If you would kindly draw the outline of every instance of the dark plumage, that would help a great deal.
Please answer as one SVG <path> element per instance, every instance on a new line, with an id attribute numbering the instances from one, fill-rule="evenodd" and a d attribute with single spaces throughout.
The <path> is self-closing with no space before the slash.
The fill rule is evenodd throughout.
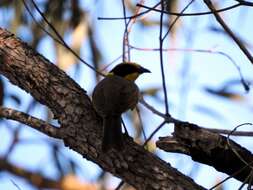
<path id="1" fill-rule="evenodd" d="M 138 102 L 139 90 L 137 86 L 134 82 L 138 75 L 144 72 L 149 72 L 149 71 L 136 64 L 124 63 L 116 66 L 103 80 L 98 83 L 93 92 L 92 99 L 94 107 L 97 112 L 103 119 L 103 135 L 102 150 L 105 152 L 112 148 L 119 150 L 123 149 L 123 140 L 121 126 L 121 114 L 125 112 L 129 109 L 133 109 Z"/>

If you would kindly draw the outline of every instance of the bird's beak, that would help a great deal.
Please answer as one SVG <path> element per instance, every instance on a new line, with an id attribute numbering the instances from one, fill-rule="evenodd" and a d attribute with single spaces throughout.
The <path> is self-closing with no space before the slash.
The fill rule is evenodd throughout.
<path id="1" fill-rule="evenodd" d="M 140 66 L 139 71 L 140 74 L 145 73 L 151 73 L 151 71 L 145 68 L 141 67 Z"/>

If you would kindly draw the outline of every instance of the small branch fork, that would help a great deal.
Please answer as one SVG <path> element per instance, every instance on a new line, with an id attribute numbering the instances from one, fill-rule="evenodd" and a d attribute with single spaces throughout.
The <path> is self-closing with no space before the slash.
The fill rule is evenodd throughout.
<path id="1" fill-rule="evenodd" d="M 144 11 L 134 15 L 125 17 L 98 17 L 99 20 L 116 20 L 131 19 L 135 19 L 144 15 L 152 11 L 159 12 L 163 12 L 164 14 L 178 16 L 184 17 L 195 16 L 199 16 L 213 14 L 213 12 L 211 11 L 202 12 L 188 13 L 170 12 L 164 10 L 164 11 L 156 8 L 161 4 L 159 1 L 159 3 L 152 7 L 149 7 L 144 5 L 140 3 L 137 3 L 136 6 L 138 7 L 148 9 Z M 241 6 L 253 6 L 253 3 L 244 1 L 241 1 L 237 0 L 238 3 L 235 4 L 221 9 L 216 10 L 215 12 L 220 13 L 218 12 L 223 12 L 231 10 Z"/>
<path id="2" fill-rule="evenodd" d="M 158 116 L 162 118 L 163 118 L 166 123 L 172 123 L 177 124 L 177 123 L 181 124 L 186 122 L 174 118 L 171 116 L 167 116 L 161 112 L 156 109 L 151 105 L 144 100 L 143 97 L 141 97 L 140 102 L 141 104 L 153 113 Z M 222 129 L 210 128 L 202 128 L 204 129 L 211 132 L 219 134 L 224 134 L 229 135 L 229 134 L 233 136 L 238 136 L 253 137 L 253 132 L 251 131 L 238 131 Z M 148 139 L 150 140 L 149 137 Z"/>
<path id="3" fill-rule="evenodd" d="M 240 6 L 253 6 L 253 3 L 251 2 L 242 1 L 236 0 L 238 3 L 224 8 L 213 11 L 200 12 L 190 13 L 185 13 L 173 12 L 169 12 L 164 10 L 156 9 L 157 6 L 151 7 L 149 7 L 139 3 L 137 4 L 136 5 L 136 6 L 141 7 L 147 9 L 146 12 L 145 12 L 135 15 L 126 18 L 134 18 L 138 17 L 142 15 L 148 11 L 163 12 L 165 14 L 177 16 L 187 17 L 192 16 L 199 16 L 213 14 L 214 12 L 219 13 L 219 12 L 223 12 L 234 9 Z M 99 18 L 102 19 L 106 20 L 110 19 L 113 20 L 124 19 L 120 17 L 117 18 Z"/>
<path id="4" fill-rule="evenodd" d="M 234 41 L 246 56 L 253 65 L 253 58 L 251 54 L 245 46 L 241 41 L 233 32 L 229 27 L 224 21 L 218 13 L 213 5 L 211 0 L 203 0 L 209 9 L 211 10 L 217 21 L 223 28 L 226 32 Z"/>

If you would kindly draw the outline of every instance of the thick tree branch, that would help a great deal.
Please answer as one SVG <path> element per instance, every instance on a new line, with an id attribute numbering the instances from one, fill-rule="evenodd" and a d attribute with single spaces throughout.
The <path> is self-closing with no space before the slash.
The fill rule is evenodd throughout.
<path id="1" fill-rule="evenodd" d="M 59 130 L 57 127 L 53 126 L 42 120 L 34 117 L 22 112 L 9 108 L 5 108 L 1 106 L 0 107 L 0 117 L 13 120 L 18 121 L 31 127 L 51 137 L 59 138 L 60 137 Z"/>
<path id="2" fill-rule="evenodd" d="M 22 42 L 7 31 L 0 28 L 0 73 L 6 76 L 13 84 L 17 85 L 32 95 L 36 100 L 50 108 L 54 115 L 61 125 L 60 134 L 66 146 L 81 154 L 86 158 L 96 163 L 104 169 L 121 178 L 126 182 L 132 185 L 137 189 L 143 190 L 146 189 L 150 190 L 155 189 L 205 189 L 195 183 L 188 177 L 182 174 L 168 164 L 146 150 L 142 147 L 133 142 L 132 138 L 125 137 L 125 149 L 121 151 L 111 151 L 104 155 L 101 151 L 101 143 L 102 129 L 101 120 L 94 111 L 90 100 L 85 91 L 62 71 L 39 54 L 33 50 L 26 44 Z"/>
<path id="3" fill-rule="evenodd" d="M 229 139 L 229 145 L 227 138 L 216 133 L 211 132 L 194 124 L 185 123 L 175 125 L 175 132 L 173 133 L 173 137 L 161 137 L 159 141 L 157 142 L 157 146 L 162 149 L 169 152 L 173 152 L 182 153 L 191 156 L 193 160 L 202 163 L 212 166 L 218 170 L 232 176 L 238 180 L 245 182 L 245 181 L 251 173 L 252 169 L 253 157 L 252 153 L 238 144 L 233 141 Z M 240 157 L 237 156 L 240 155 Z"/>

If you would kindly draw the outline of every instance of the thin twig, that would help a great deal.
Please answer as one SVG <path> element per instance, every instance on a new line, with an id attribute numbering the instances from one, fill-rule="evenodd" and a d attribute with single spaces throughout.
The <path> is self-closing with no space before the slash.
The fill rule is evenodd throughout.
<path id="1" fill-rule="evenodd" d="M 144 97 L 140 97 L 139 100 L 140 103 L 142 104 L 149 110 L 155 114 L 165 119 L 169 119 L 171 117 L 166 116 L 161 112 L 157 110 L 152 106 L 147 103 L 143 98 Z"/>
<path id="2" fill-rule="evenodd" d="M 122 180 L 115 189 L 116 190 L 120 190 L 123 185 L 124 185 L 124 181 Z"/>
<path id="3" fill-rule="evenodd" d="M 253 132 L 251 131 L 234 131 L 232 134 L 232 130 L 221 129 L 209 128 L 204 128 L 207 130 L 215 133 L 224 134 L 229 134 L 233 136 L 242 136 L 249 137 L 253 137 Z"/>
<path id="4" fill-rule="evenodd" d="M 216 10 L 211 1 L 212 0 L 203 0 L 207 6 L 213 13 L 215 17 L 218 22 L 223 28 L 227 33 L 235 42 L 246 56 L 253 65 L 253 58 L 248 50 L 245 46 L 241 41 L 232 31 L 228 26 L 223 20 L 220 16 L 216 11 Z"/>
<path id="5" fill-rule="evenodd" d="M 166 38 L 176 23 L 180 17 L 181 16 L 177 16 L 170 25 L 167 31 L 163 37 L 163 30 L 162 32 L 163 24 L 163 11 L 162 13 L 161 11 L 160 24 L 160 31 L 159 40 L 160 44 L 159 48 L 160 56 L 160 62 L 161 72 L 162 76 L 163 88 L 165 103 L 166 108 L 165 106 L 166 115 L 170 114 L 169 113 L 168 104 L 168 100 L 166 86 L 166 81 L 164 72 L 163 59 L 163 43 Z M 182 14 L 194 1 L 195 0 L 191 0 L 184 8 L 181 12 Z M 162 11 L 164 10 L 164 4 L 163 0 L 162 0 L 161 7 Z"/>
<path id="6" fill-rule="evenodd" d="M 177 16 L 170 25 L 166 33 L 163 38 L 163 40 L 167 37 L 170 32 L 180 17 L 180 15 L 177 15 Z M 191 0 L 182 10 L 180 13 L 183 13 L 194 1 L 195 0 Z"/>
<path id="7" fill-rule="evenodd" d="M 22 190 L 21 189 L 14 180 L 10 179 L 10 180 L 13 184 L 18 190 Z"/>
<path id="8" fill-rule="evenodd" d="M 174 26 L 180 17 L 180 15 L 178 15 L 173 21 L 170 25 L 166 33 L 163 37 L 163 40 L 167 37 Z M 195 0 L 191 0 L 183 9 L 180 13 L 184 13 L 185 10 L 186 12 L 186 10 L 194 1 Z"/>
<path id="9" fill-rule="evenodd" d="M 252 169 L 249 175 L 250 176 L 248 180 L 248 185 L 247 189 L 249 190 L 253 190 L 252 189 L 251 187 L 253 186 L 252 182 L 253 180 L 253 171 Z"/>
<path id="10" fill-rule="evenodd" d="M 242 190 L 243 188 L 246 184 L 250 177 L 250 173 L 245 179 L 238 189 L 238 190 Z"/>
<path id="11" fill-rule="evenodd" d="M 181 17 L 188 16 L 199 16 L 213 14 L 213 12 L 211 11 L 202 12 L 192 13 L 181 13 L 164 11 L 157 9 L 155 8 L 157 7 L 150 7 L 140 4 L 135 5 L 137 6 L 148 9 L 150 11 L 161 12 L 159 13 L 163 12 L 165 14 L 177 16 L 183 16 Z M 241 3 L 237 3 L 237 4 L 230 6 L 220 9 L 219 9 L 214 12 L 222 12 L 234 9 L 234 8 L 245 5 L 246 4 Z M 124 19 L 122 18 L 114 18 L 114 20 L 120 19 Z M 128 17 L 126 18 L 130 18 L 132 17 Z M 135 16 L 134 14 L 133 18 Z"/>
<path id="12" fill-rule="evenodd" d="M 231 63 L 233 64 L 237 71 L 238 71 L 241 83 L 243 86 L 246 92 L 248 92 L 250 89 L 250 87 L 248 83 L 244 78 L 240 68 L 233 58 L 229 55 L 221 51 L 217 51 L 209 49 L 198 49 L 180 48 L 164 48 L 163 51 L 178 51 L 189 52 L 206 53 L 211 53 L 221 55 L 225 57 L 230 60 Z M 160 51 L 160 49 L 158 48 L 143 48 L 137 47 L 130 45 L 129 45 L 131 49 L 133 49 L 141 51 Z"/>
<path id="13" fill-rule="evenodd" d="M 84 60 L 67 44 L 59 33 L 56 29 L 45 16 L 41 11 L 37 5 L 34 1 L 35 0 L 31 0 L 32 3 L 34 7 L 40 15 L 42 18 L 47 24 L 54 33 L 58 38 L 58 39 L 60 39 L 55 41 L 62 45 L 67 49 L 77 58 L 88 67 L 100 75 L 105 76 L 104 74 L 97 70 L 91 65 Z M 23 2 L 27 10 L 28 10 L 27 7 L 28 7 L 25 1 L 26 0 L 23 0 Z M 55 39 L 49 32 L 45 32 L 51 37 L 55 40 Z M 31 13 L 31 11 L 27 11 L 29 12 L 30 15 Z M 37 23 L 39 23 L 36 20 L 34 21 Z M 33 19 L 35 18 L 33 17 L 32 17 Z M 58 42 L 60 41 L 61 43 Z M 44 29 L 43 31 L 45 31 Z"/>
<path id="14" fill-rule="evenodd" d="M 242 0 L 234 0 L 244 5 L 245 6 L 253 6 L 253 2 Z"/>
<path id="15" fill-rule="evenodd" d="M 26 4 L 26 0 L 22 0 L 25 7 L 25 8 L 31 17 L 34 22 L 39 26 L 39 28 L 52 38 L 54 41 L 64 46 L 64 43 L 63 43 L 52 35 L 52 34 L 43 27 L 41 23 L 38 22 L 34 16 L 27 3 Z"/>
<path id="16" fill-rule="evenodd" d="M 143 146 L 143 147 L 147 145 L 147 144 L 158 131 L 166 124 L 166 121 L 163 121 L 151 134 L 147 139 L 142 146 Z"/>
<path id="17" fill-rule="evenodd" d="M 166 85 L 166 81 L 165 77 L 163 61 L 163 50 L 162 52 L 163 47 L 163 43 L 165 38 L 163 36 L 163 18 L 164 14 L 162 13 L 161 12 L 160 19 L 160 24 L 159 31 L 160 29 L 159 36 L 159 46 L 160 52 L 159 50 L 160 60 L 160 66 L 162 78 L 162 83 L 164 96 L 165 110 L 166 115 L 169 115 L 168 101 Z M 164 0 L 161 0 L 161 9 L 164 10 Z"/>
<path id="18" fill-rule="evenodd" d="M 140 109 L 137 105 L 136 107 L 136 111 L 139 119 L 140 126 L 143 136 L 144 140 L 146 140 L 147 139 L 146 134 L 145 132 L 143 123 L 140 111 Z"/>
<path id="19" fill-rule="evenodd" d="M 130 52 L 129 52 L 130 50 L 128 44 L 129 44 L 128 31 L 128 26 L 131 20 L 124 19 L 125 29 L 124 28 L 123 43 L 123 53 L 122 62 L 130 61 Z M 121 0 L 122 3 L 123 13 L 124 18 L 126 18 L 126 9 L 124 0 Z M 125 52 L 127 52 L 128 57 L 126 60 Z M 126 49 L 127 46 L 127 51 Z"/>
<path id="20" fill-rule="evenodd" d="M 146 8 L 148 10 L 141 12 L 141 13 L 126 17 L 98 17 L 99 20 L 118 20 L 129 19 L 133 19 L 141 16 L 146 14 L 151 11 L 160 12 L 164 12 L 164 14 L 172 15 L 177 16 L 187 17 L 192 16 L 199 16 L 213 14 L 213 12 L 211 11 L 200 12 L 192 13 L 179 13 L 175 12 L 163 11 L 159 9 L 156 9 L 160 3 L 159 1 L 159 3 L 152 7 L 149 7 L 142 4 L 137 4 L 135 5 L 142 8 Z M 217 13 L 223 12 L 234 9 L 240 6 L 247 6 L 247 3 L 243 3 L 239 2 L 239 3 L 233 5 L 220 9 L 216 10 Z"/>
<path id="21" fill-rule="evenodd" d="M 129 134 L 127 130 L 126 126 L 123 119 L 121 117 L 121 122 L 123 126 L 125 134 L 128 136 L 129 136 Z"/>
<path id="22" fill-rule="evenodd" d="M 220 185 L 226 181 L 232 178 L 242 171 L 247 167 L 249 166 L 245 166 L 243 167 L 239 170 L 235 172 L 231 175 L 227 177 L 223 180 L 211 187 L 209 190 L 213 190 Z M 253 164 L 253 160 L 252 162 L 249 164 Z"/>
<path id="23" fill-rule="evenodd" d="M 167 116 L 161 112 L 160 112 L 157 110 L 152 106 L 146 102 L 143 98 L 144 97 L 140 97 L 140 98 L 139 102 L 145 107 L 153 113 L 158 116 L 162 118 L 168 123 L 181 123 L 184 121 L 181 121 L 170 116 Z M 222 134 L 229 134 L 233 136 L 245 136 L 251 137 L 253 136 L 253 132 L 249 131 L 235 131 L 222 129 L 208 128 L 203 128 L 211 132 Z M 248 124 L 250 124 L 249 122 Z"/>
<path id="24" fill-rule="evenodd" d="M 151 9 L 144 11 L 140 13 L 136 14 L 132 16 L 124 17 L 98 17 L 98 20 L 117 20 L 130 19 L 134 19 L 141 16 L 146 14 L 150 12 L 151 11 L 153 10 Z M 154 6 L 153 7 L 154 9 L 160 5 L 160 2 L 159 2 Z M 142 4 L 138 4 L 140 5 Z M 138 6 L 140 7 L 142 6 Z"/>
<path id="25" fill-rule="evenodd" d="M 231 133 L 228 134 L 227 139 L 227 143 L 229 147 L 235 154 L 244 164 L 252 169 L 253 169 L 253 166 L 252 166 L 243 158 L 242 157 L 237 151 L 237 150 L 234 149 L 230 144 L 230 134 L 231 136 L 234 132 L 235 131 L 240 127 L 246 125 L 250 125 L 252 126 L 253 124 L 251 123 L 244 123 L 242 124 L 241 124 L 234 128 L 231 132 Z"/>

